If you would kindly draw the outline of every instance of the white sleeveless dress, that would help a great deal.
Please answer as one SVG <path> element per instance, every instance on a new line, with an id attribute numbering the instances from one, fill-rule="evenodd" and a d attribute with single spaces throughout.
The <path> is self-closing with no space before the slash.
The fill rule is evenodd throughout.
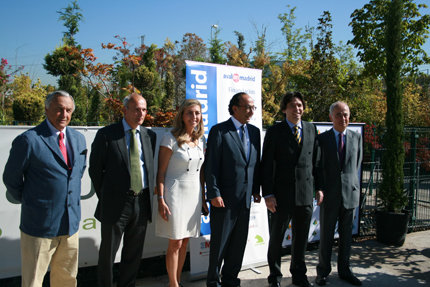
<path id="1" fill-rule="evenodd" d="M 181 239 L 189 237 L 198 237 L 200 233 L 202 199 L 200 181 L 200 170 L 204 160 L 204 138 L 200 139 L 197 146 L 191 148 L 186 142 L 179 147 L 175 138 L 169 131 L 163 135 L 160 146 L 170 148 L 173 152 L 169 161 L 164 182 L 164 199 L 170 210 L 171 215 L 168 215 L 168 221 L 163 220 L 157 210 L 155 234 L 160 237 L 165 237 L 171 239 Z"/>

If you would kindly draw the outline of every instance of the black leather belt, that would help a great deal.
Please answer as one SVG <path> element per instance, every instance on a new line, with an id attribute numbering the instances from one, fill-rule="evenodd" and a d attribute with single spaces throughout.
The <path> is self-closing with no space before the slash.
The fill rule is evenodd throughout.
<path id="1" fill-rule="evenodd" d="M 143 189 L 141 192 L 137 193 L 133 192 L 135 191 L 129 190 L 128 190 L 126 194 L 129 196 L 136 197 L 138 197 L 140 195 L 146 193 L 144 192 L 149 192 L 149 188 L 147 188 Z"/>

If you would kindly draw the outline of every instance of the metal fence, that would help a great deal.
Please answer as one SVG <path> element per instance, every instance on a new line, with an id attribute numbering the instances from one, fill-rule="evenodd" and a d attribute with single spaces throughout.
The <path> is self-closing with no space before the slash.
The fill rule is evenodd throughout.
<path id="1" fill-rule="evenodd" d="M 430 128 L 405 128 L 404 133 L 404 144 L 406 156 L 404 166 L 404 188 L 408 195 L 408 205 L 406 208 L 410 215 L 409 227 L 409 231 L 411 231 L 430 228 Z M 377 196 L 378 190 L 382 180 L 382 166 L 381 164 L 383 149 L 371 149 L 363 163 L 362 182 L 362 195 L 360 208 L 360 236 L 375 235 L 375 212 L 380 203 Z"/>

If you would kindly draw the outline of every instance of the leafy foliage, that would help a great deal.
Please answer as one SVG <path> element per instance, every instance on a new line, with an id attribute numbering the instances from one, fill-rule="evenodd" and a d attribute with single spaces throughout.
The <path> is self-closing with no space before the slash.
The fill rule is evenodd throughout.
<path id="1" fill-rule="evenodd" d="M 352 19 L 350 24 L 354 36 L 350 43 L 358 50 L 357 55 L 360 60 L 364 65 L 366 74 L 376 77 L 382 76 L 385 72 L 387 62 L 384 56 L 385 50 L 385 39 L 386 23 L 385 18 L 389 10 L 389 6 L 392 0 L 372 0 L 360 9 L 356 9 L 351 16 Z M 430 59 L 426 51 L 421 48 L 429 34 L 430 20 L 430 15 L 420 15 L 420 9 L 427 8 L 427 5 L 414 3 L 414 0 L 404 0 L 404 4 L 402 8 L 402 18 L 401 37 L 402 45 L 400 53 L 403 63 L 401 70 L 402 75 L 417 73 L 419 65 L 430 63 Z"/>
<path id="2" fill-rule="evenodd" d="M 12 107 L 14 120 L 17 121 L 25 122 L 28 124 L 33 124 L 38 123 L 42 120 L 44 113 L 44 100 L 46 93 L 46 91 L 39 81 L 33 86 L 31 80 L 28 76 L 24 75 L 16 76 L 12 86 L 12 96 L 14 99 Z"/>
<path id="3" fill-rule="evenodd" d="M 393 0 L 386 15 L 386 27 L 385 36 L 386 42 L 385 46 L 386 58 L 386 72 L 384 76 L 387 88 L 387 104 L 386 123 L 387 131 L 384 137 L 384 144 L 385 148 L 383 159 L 383 181 L 378 195 L 382 202 L 384 209 L 391 212 L 400 212 L 406 203 L 406 196 L 403 187 L 404 176 L 403 171 L 404 158 L 403 133 L 402 92 L 401 74 L 402 62 L 401 50 L 402 46 L 402 25 L 403 5 L 403 0 Z"/>

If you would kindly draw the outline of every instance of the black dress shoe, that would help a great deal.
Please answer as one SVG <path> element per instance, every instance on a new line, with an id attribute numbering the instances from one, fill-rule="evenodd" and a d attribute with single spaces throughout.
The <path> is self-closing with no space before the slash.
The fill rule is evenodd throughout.
<path id="1" fill-rule="evenodd" d="M 322 286 L 326 285 L 327 279 L 326 277 L 320 276 L 318 275 L 315 280 L 315 283 L 320 286 Z"/>
<path id="2" fill-rule="evenodd" d="M 341 276 L 340 274 L 339 278 L 350 283 L 351 284 L 357 286 L 361 286 L 362 284 L 360 280 L 355 276 L 352 274 L 345 276 Z"/>
<path id="3" fill-rule="evenodd" d="M 300 279 L 300 280 L 292 278 L 294 279 L 292 281 L 293 285 L 294 285 L 302 287 L 311 287 L 313 286 L 308 280 L 306 276 L 305 277 Z"/>
<path id="4" fill-rule="evenodd" d="M 273 282 L 268 285 L 271 287 L 280 287 L 280 283 L 278 282 Z"/>

